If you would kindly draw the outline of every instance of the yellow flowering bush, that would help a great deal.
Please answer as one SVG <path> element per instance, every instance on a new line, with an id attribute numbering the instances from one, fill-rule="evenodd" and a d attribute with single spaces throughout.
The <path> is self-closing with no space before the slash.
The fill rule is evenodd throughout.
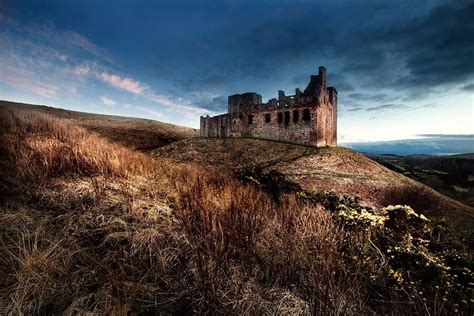
<path id="1" fill-rule="evenodd" d="M 443 235 L 449 241 L 448 245 L 452 245 L 454 235 L 450 235 L 448 226 L 442 223 L 432 224 L 430 220 L 422 214 L 417 213 L 412 207 L 405 205 L 390 205 L 379 210 L 360 205 L 359 199 L 345 196 L 340 196 L 333 192 L 312 193 L 300 192 L 297 197 L 302 200 L 321 205 L 331 214 L 335 221 L 339 222 L 348 233 L 356 235 L 361 232 L 362 244 L 359 239 L 359 248 L 354 250 L 351 246 L 351 239 L 347 238 L 347 245 L 342 245 L 342 251 L 347 252 L 348 263 L 357 266 L 377 293 L 397 289 L 403 293 L 409 294 L 408 300 L 415 300 L 427 302 L 428 298 L 439 297 L 439 302 L 430 302 L 438 307 L 461 309 L 461 305 L 455 302 L 464 302 L 470 295 L 470 288 L 474 282 L 473 272 L 474 268 L 474 261 L 463 254 L 462 249 L 456 249 L 439 243 L 439 236 Z M 438 238 L 432 238 L 436 234 Z"/>

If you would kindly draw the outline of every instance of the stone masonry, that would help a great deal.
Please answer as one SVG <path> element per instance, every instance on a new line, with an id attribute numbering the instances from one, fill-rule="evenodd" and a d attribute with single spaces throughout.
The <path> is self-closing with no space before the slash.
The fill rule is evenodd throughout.
<path id="1" fill-rule="evenodd" d="M 200 133 L 202 137 L 249 137 L 284 141 L 301 144 L 316 146 L 337 146 L 337 90 L 333 87 L 326 87 L 326 71 L 325 67 L 319 67 L 318 74 L 311 76 L 308 86 L 302 92 L 298 87 L 293 95 L 288 96 L 282 91 L 278 91 L 278 99 L 274 98 L 262 104 L 262 96 L 253 92 L 232 95 L 228 97 L 228 113 L 212 117 L 206 116 L 200 118 Z"/>

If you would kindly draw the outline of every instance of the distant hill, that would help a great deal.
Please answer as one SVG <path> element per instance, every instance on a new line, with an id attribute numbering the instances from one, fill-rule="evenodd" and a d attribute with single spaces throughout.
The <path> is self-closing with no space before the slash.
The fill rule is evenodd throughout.
<path id="1" fill-rule="evenodd" d="M 404 204 L 411 205 L 416 210 L 433 217 L 443 216 L 450 219 L 457 225 L 470 229 L 474 223 L 474 209 L 455 200 L 447 197 L 424 185 L 401 174 L 387 168 L 363 155 L 346 148 L 317 148 L 271 141 L 252 139 L 211 139 L 195 138 L 177 142 L 151 152 L 155 157 L 166 158 L 178 163 L 194 163 L 213 173 L 236 173 L 251 169 L 259 169 L 267 173 L 274 171 L 281 173 L 285 178 L 310 191 L 334 191 L 339 194 L 351 196 L 359 195 L 363 203 L 372 206 L 379 207 L 391 204 Z"/>
<path id="2" fill-rule="evenodd" d="M 456 199 L 468 205 L 474 206 L 474 154 L 464 154 L 444 156 L 416 155 L 405 156 L 387 155 L 375 155 L 370 157 L 390 169 L 405 175 L 430 187 L 448 196 Z"/>
<path id="3" fill-rule="evenodd" d="M 121 144 L 129 148 L 145 151 L 169 144 L 175 141 L 195 136 L 198 132 L 191 128 L 170 124 L 152 120 L 126 117 L 107 115 L 94 114 L 68 110 L 40 105 L 34 105 L 0 100 L 0 109 L 16 108 L 48 114 L 60 118 L 71 120 L 75 123 L 108 139 Z"/>
<path id="4" fill-rule="evenodd" d="M 474 152 L 474 135 L 426 135 L 427 137 L 416 139 L 399 140 L 389 141 L 363 142 L 351 143 L 342 143 L 341 146 L 349 148 L 359 152 L 367 153 L 371 155 L 393 154 L 406 156 L 409 155 L 448 155 L 468 153 Z"/>

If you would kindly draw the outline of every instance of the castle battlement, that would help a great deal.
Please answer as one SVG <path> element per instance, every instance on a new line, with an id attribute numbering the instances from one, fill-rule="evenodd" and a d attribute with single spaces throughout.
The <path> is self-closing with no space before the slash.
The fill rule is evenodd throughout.
<path id="1" fill-rule="evenodd" d="M 212 117 L 201 117 L 200 124 L 200 132 L 202 137 L 251 137 L 286 141 L 301 144 L 320 146 L 337 146 L 337 90 L 333 87 L 326 87 L 326 69 L 320 66 L 317 75 L 312 75 L 306 88 L 302 91 L 296 87 L 294 95 L 286 95 L 283 90 L 278 90 L 278 98 L 273 98 L 262 104 L 262 96 L 254 92 L 235 94 L 228 97 L 228 113 Z"/>

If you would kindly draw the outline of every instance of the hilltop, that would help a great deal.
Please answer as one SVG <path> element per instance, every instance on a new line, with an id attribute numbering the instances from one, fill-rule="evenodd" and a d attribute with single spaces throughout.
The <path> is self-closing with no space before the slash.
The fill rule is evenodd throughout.
<path id="1" fill-rule="evenodd" d="M 3 110 L 11 111 L 15 109 L 50 115 L 57 118 L 70 120 L 75 124 L 97 133 L 102 136 L 108 139 L 121 144 L 129 148 L 140 150 L 148 150 L 169 144 L 175 141 L 195 136 L 198 133 L 194 129 L 153 120 L 107 115 L 86 113 L 41 105 L 34 105 L 0 100 L 0 111 Z"/>
<path id="2" fill-rule="evenodd" d="M 464 227 L 467 231 L 474 227 L 474 209 L 455 200 L 442 195 L 429 187 L 391 170 L 363 155 L 346 148 L 317 148 L 273 141 L 253 139 L 240 139 L 194 138 L 173 143 L 163 148 L 158 148 L 150 153 L 156 158 L 166 158 L 177 163 L 192 163 L 198 165 L 211 173 L 234 174 L 256 169 L 264 173 L 275 171 L 280 173 L 288 180 L 308 191 L 334 191 L 339 194 L 350 196 L 359 196 L 362 202 L 373 207 L 380 207 L 390 204 L 406 204 L 412 206 L 415 210 L 434 217 L 444 217 L 451 221 L 458 227 Z"/>

